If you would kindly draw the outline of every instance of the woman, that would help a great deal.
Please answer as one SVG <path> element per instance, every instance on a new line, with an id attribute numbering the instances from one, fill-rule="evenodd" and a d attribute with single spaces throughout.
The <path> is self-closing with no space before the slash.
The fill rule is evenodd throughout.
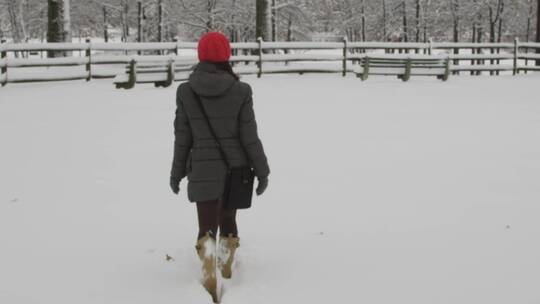
<path id="1" fill-rule="evenodd" d="M 174 156 L 170 180 L 170 185 L 173 192 L 178 195 L 180 180 L 187 175 L 188 179 L 188 197 L 191 202 L 196 202 L 199 226 L 198 239 L 196 248 L 203 265 L 203 285 L 217 302 L 216 262 L 224 278 L 230 278 L 235 251 L 239 244 L 236 216 L 236 210 L 224 209 L 222 197 L 224 191 L 227 168 L 197 100 L 197 95 L 206 113 L 210 123 L 231 167 L 246 166 L 252 167 L 258 182 L 256 193 L 261 196 L 268 184 L 269 168 L 262 144 L 258 137 L 253 108 L 251 86 L 238 80 L 238 76 L 234 74 L 228 61 L 231 54 L 230 43 L 222 33 L 211 32 L 204 35 L 198 43 L 198 54 L 199 62 L 186 83 L 182 83 L 178 88 L 176 101 L 177 105 L 176 116 L 174 123 L 175 133 Z M 219 228 L 219 247 L 216 255 L 216 238 Z"/>

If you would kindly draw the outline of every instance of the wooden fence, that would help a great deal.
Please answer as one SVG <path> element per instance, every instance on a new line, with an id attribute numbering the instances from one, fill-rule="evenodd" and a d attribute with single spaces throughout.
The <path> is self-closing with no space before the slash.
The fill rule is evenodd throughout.
<path id="1" fill-rule="evenodd" d="M 491 75 L 498 75 L 502 72 L 517 74 L 521 72 L 540 71 L 540 66 L 535 64 L 540 62 L 540 43 L 523 43 L 516 40 L 512 43 L 461 43 L 439 42 L 419 43 L 352 42 L 269 42 L 259 40 L 255 42 L 232 43 L 233 56 L 231 58 L 235 71 L 241 74 L 255 74 L 259 75 L 273 73 L 340 73 L 344 76 L 351 72 L 357 72 L 362 68 L 360 62 L 368 56 L 386 56 L 390 58 L 413 58 L 417 56 L 449 59 L 451 63 L 450 69 L 452 74 L 466 73 L 472 75 L 480 75 L 487 72 Z M 0 47 L 0 82 L 3 86 L 8 83 L 53 81 L 83 79 L 88 81 L 94 78 L 112 78 L 125 71 L 125 67 L 132 61 L 138 63 L 173 62 L 176 70 L 180 75 L 175 76 L 175 80 L 185 79 L 187 68 L 197 62 L 195 54 L 197 43 L 193 42 L 133 43 L 94 43 L 87 39 L 85 43 L 32 43 L 16 44 L 1 42 Z M 47 58 L 47 52 L 60 52 L 64 52 L 69 56 L 54 58 Z M 321 54 L 319 50 L 334 50 Z M 67 67 L 78 67 L 78 69 L 64 69 Z"/>

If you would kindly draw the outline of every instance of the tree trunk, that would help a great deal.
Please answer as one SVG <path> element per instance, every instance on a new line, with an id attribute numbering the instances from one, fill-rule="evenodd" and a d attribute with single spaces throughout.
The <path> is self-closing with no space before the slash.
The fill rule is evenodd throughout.
<path id="1" fill-rule="evenodd" d="M 540 43 L 540 0 L 537 0 L 537 29 L 536 42 Z M 540 59 L 538 60 L 536 60 L 536 65 L 539 66 L 540 66 Z M 537 48 L 536 51 L 539 55 L 540 53 L 540 48 Z"/>
<path id="2" fill-rule="evenodd" d="M 28 2 L 27 0 L 23 0 L 20 2 L 19 9 L 19 13 L 18 15 L 20 27 L 22 34 L 23 40 L 27 41 L 29 37 L 26 22 L 28 16 L 27 14 L 29 9 Z"/>
<path id="3" fill-rule="evenodd" d="M 404 1 L 402 2 L 403 10 L 403 40 L 404 42 L 408 42 L 408 32 L 407 15 L 406 2 Z"/>
<path id="4" fill-rule="evenodd" d="M 273 41 L 277 41 L 277 11 L 275 7 L 276 5 L 276 0 L 271 0 L 271 40 Z"/>
<path id="5" fill-rule="evenodd" d="M 452 6 L 453 14 L 453 41 L 457 43 L 458 41 L 459 43 L 459 23 L 460 19 L 459 10 L 459 0 L 453 0 L 453 8 Z"/>
<path id="6" fill-rule="evenodd" d="M 365 9 L 365 0 L 362 0 L 361 13 L 361 24 L 362 28 L 361 37 L 361 41 L 366 41 L 366 26 Z"/>
<path id="7" fill-rule="evenodd" d="M 423 25 L 424 29 L 423 34 L 423 42 L 426 43 L 428 42 L 428 13 L 431 1 L 432 0 L 427 0 L 424 5 L 423 10 Z"/>
<path id="8" fill-rule="evenodd" d="M 483 30 L 482 26 L 478 26 L 477 29 L 477 43 L 481 43 L 482 41 L 483 34 Z M 478 48 L 477 52 L 478 54 L 482 54 L 483 53 L 482 48 Z M 482 60 L 478 60 L 478 63 L 479 65 L 484 63 L 484 61 Z M 481 75 L 481 71 L 477 71 L 476 75 Z M 481 18 L 480 19 L 481 21 Z"/>
<path id="9" fill-rule="evenodd" d="M 158 42 L 162 42 L 163 40 L 163 5 L 162 0 L 158 0 L 158 27 L 157 40 Z"/>
<path id="10" fill-rule="evenodd" d="M 477 37 L 476 39 L 477 30 L 476 21 L 473 21 L 472 28 L 472 42 L 475 43 L 476 43 Z M 472 54 L 475 54 L 477 50 L 474 48 L 471 49 Z M 472 60 L 471 61 L 471 65 L 475 65 L 476 61 L 474 59 Z M 475 71 L 471 71 L 470 73 L 471 75 L 475 75 L 476 74 Z"/>
<path id="11" fill-rule="evenodd" d="M 236 15 L 235 17 L 236 7 L 236 0 L 232 0 L 231 9 L 231 19 L 230 36 L 231 42 L 239 42 L 238 37 L 238 35 L 235 23 Z M 233 55 L 237 55 L 237 49 L 232 49 Z"/>
<path id="12" fill-rule="evenodd" d="M 144 41 L 143 34 L 143 25 L 144 19 L 142 3 L 141 1 L 138 1 L 137 6 L 137 42 L 142 42 Z"/>
<path id="13" fill-rule="evenodd" d="M 492 43 L 494 43 L 496 38 L 495 35 L 495 29 L 497 20 L 495 19 L 493 9 L 490 5 L 489 10 L 489 18 L 490 34 L 489 41 Z M 490 49 L 490 53 L 493 54 L 495 53 L 495 49 L 493 47 Z M 495 61 L 492 58 L 490 61 L 490 65 L 493 65 Z M 494 75 L 494 71 L 490 71 L 490 75 Z"/>
<path id="14" fill-rule="evenodd" d="M 420 42 L 420 31 L 421 33 L 420 26 L 420 15 L 421 7 L 420 0 L 416 0 L 416 21 L 415 19 L 416 25 L 416 33 L 415 40 L 416 42 Z"/>
<path id="15" fill-rule="evenodd" d="M 214 11 L 213 13 L 214 8 L 214 4 L 215 4 L 213 0 L 207 0 L 207 11 L 208 17 L 206 25 L 207 28 L 206 31 L 212 31 L 214 28 Z"/>
<path id="16" fill-rule="evenodd" d="M 108 24 L 107 11 L 105 6 L 102 7 L 103 13 L 103 28 L 104 42 L 108 43 Z"/>
<path id="17" fill-rule="evenodd" d="M 4 39 L 4 30 L 3 32 L 1 25 L 0 27 L 0 41 Z M 3 24 L 2 14 L 1 16 L 0 14 L 0 25 Z"/>
<path id="18" fill-rule="evenodd" d="M 129 5 L 127 0 L 122 0 L 121 3 L 121 10 L 120 14 L 121 14 L 122 35 L 122 41 L 127 42 L 130 34 L 129 31 L 129 24 L 128 19 L 129 9 Z"/>
<path id="19" fill-rule="evenodd" d="M 529 4 L 529 13 L 527 18 L 526 35 L 526 42 L 529 42 L 530 40 L 531 29 L 532 25 L 532 21 L 533 11 L 534 7 L 533 0 L 528 0 Z"/>
<path id="20" fill-rule="evenodd" d="M 387 18 L 386 4 L 386 0 L 383 0 L 382 4 L 383 14 L 383 41 L 386 42 L 387 40 Z"/>
<path id="21" fill-rule="evenodd" d="M 292 41 L 292 16 L 290 13 L 289 16 L 287 23 L 287 41 Z"/>
<path id="22" fill-rule="evenodd" d="M 265 41 L 269 41 L 271 37 L 270 38 L 268 27 L 269 29 L 269 12 L 268 14 L 269 9 L 268 0 L 256 0 L 256 21 L 255 30 L 256 38 L 261 37 Z"/>
<path id="23" fill-rule="evenodd" d="M 62 13 L 64 25 L 64 34 L 63 39 L 64 37 L 64 42 L 68 42 L 71 43 L 72 41 L 71 28 L 71 16 L 70 1 L 72 0 L 63 0 L 63 11 Z"/>
<path id="24" fill-rule="evenodd" d="M 502 13 L 504 9 L 504 0 L 502 3 L 500 15 L 498 23 L 498 29 L 497 42 L 500 43 L 501 43 L 502 39 L 502 33 L 503 21 L 503 17 Z M 501 64 L 500 63 L 500 61 L 498 58 L 496 61 L 497 65 Z M 500 48 L 497 48 L 497 54 L 500 54 Z M 496 74 L 499 75 L 501 71 L 497 71 Z"/>
<path id="25" fill-rule="evenodd" d="M 452 0 L 451 7 L 453 19 L 453 42 L 458 43 L 460 39 L 459 23 L 460 21 L 460 5 L 459 0 Z M 459 54 L 459 48 L 454 48 L 453 51 L 454 54 L 457 55 Z M 454 60 L 453 63 L 455 66 L 459 65 L 459 60 Z M 458 74 L 459 72 L 454 70 L 454 74 Z"/>
<path id="26" fill-rule="evenodd" d="M 19 18 L 19 13 L 16 5 L 16 1 L 14 0 L 8 0 L 7 3 L 7 10 L 10 22 L 13 42 L 17 43 L 22 41 L 24 38 L 21 32 L 21 26 L 20 22 L 21 18 Z"/>
<path id="27" fill-rule="evenodd" d="M 500 43 L 502 40 L 502 36 L 503 20 L 504 2 L 505 1 L 500 2 L 502 3 L 500 10 L 500 13 L 498 23 L 497 41 L 498 42 Z"/>
<path id="28" fill-rule="evenodd" d="M 47 42 L 64 42 L 64 19 L 63 15 L 64 11 L 64 2 L 61 0 L 48 0 L 48 9 L 47 38 Z M 59 57 L 63 56 L 63 52 L 59 51 L 48 51 L 47 54 L 48 57 Z"/>

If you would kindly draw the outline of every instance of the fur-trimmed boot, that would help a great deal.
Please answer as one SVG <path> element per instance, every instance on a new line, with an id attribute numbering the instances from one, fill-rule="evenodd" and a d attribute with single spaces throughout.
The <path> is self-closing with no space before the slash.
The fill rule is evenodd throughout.
<path id="1" fill-rule="evenodd" d="M 205 288 L 212 297 L 214 303 L 219 303 L 218 292 L 217 287 L 216 264 L 216 241 L 209 233 L 205 236 L 197 241 L 196 249 L 199 257 L 202 263 L 202 267 L 203 277 L 202 283 Z"/>
<path id="2" fill-rule="evenodd" d="M 235 250 L 239 247 L 239 237 L 233 237 L 231 233 L 228 237 L 220 236 L 218 254 L 218 267 L 221 271 L 222 277 L 228 279 L 230 279 L 232 275 L 232 265 L 234 261 Z"/>

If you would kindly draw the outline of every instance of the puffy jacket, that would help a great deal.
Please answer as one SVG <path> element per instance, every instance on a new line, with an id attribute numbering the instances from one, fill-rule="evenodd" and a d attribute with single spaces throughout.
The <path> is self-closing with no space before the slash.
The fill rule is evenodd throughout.
<path id="1" fill-rule="evenodd" d="M 270 171 L 265 153 L 257 132 L 257 126 L 253 109 L 252 91 L 250 86 L 244 82 L 238 81 L 230 74 L 218 68 L 211 63 L 201 62 L 195 68 L 188 81 L 179 85 L 176 97 L 177 108 L 174 123 L 175 136 L 174 149 L 174 155 L 171 172 L 171 177 L 179 181 L 187 175 L 188 181 L 188 199 L 193 202 L 212 200 L 219 198 L 223 193 L 225 184 L 226 166 L 223 160 L 195 98 L 194 92 L 199 95 L 218 139 L 232 167 L 250 165 L 254 170 L 256 176 L 260 178 L 268 176 Z"/>

